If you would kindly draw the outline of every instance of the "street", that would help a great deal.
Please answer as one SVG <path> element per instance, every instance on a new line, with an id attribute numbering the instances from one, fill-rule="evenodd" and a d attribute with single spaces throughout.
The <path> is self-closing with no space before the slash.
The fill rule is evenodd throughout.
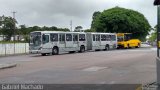
<path id="1" fill-rule="evenodd" d="M 0 71 L 0 83 L 28 83 L 49 84 L 139 84 L 155 82 L 156 80 L 156 50 L 155 48 L 151 48 L 147 47 L 149 48 L 127 49 L 123 49 L 107 51 L 97 51 L 95 52 L 91 51 L 83 53 L 64 54 L 51 56 L 29 55 L 2 57 L 0 58 L 0 62 L 8 62 L 10 61 L 18 63 L 17 67 L 1 70 Z"/>

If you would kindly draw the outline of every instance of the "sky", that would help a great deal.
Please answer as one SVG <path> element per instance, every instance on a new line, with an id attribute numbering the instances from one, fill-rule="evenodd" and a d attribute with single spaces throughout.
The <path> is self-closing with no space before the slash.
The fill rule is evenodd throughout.
<path id="1" fill-rule="evenodd" d="M 151 26 L 154 27 L 157 23 L 157 10 L 156 6 L 153 6 L 153 4 L 154 0 L 0 0 L 0 16 L 4 15 L 7 16 L 13 16 L 12 12 L 14 11 L 18 12 L 16 14 L 16 20 L 18 21 L 18 25 L 24 25 L 24 24 L 29 27 L 30 26 L 36 26 L 34 25 L 41 26 L 54 26 L 62 28 L 71 28 L 70 23 L 72 20 L 72 25 L 73 29 L 77 26 L 82 26 L 84 30 L 85 29 L 89 29 L 91 25 L 92 20 L 92 16 L 95 11 L 103 11 L 114 7 L 117 6 L 129 9 L 134 9 L 132 10 L 138 11 L 144 15 L 148 20 Z"/>

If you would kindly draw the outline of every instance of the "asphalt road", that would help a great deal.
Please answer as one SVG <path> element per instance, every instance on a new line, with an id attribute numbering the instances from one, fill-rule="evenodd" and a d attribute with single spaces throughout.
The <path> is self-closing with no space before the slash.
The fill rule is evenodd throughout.
<path id="1" fill-rule="evenodd" d="M 138 49 L 129 49 L 117 50 L 105 51 L 87 52 L 83 53 L 65 54 L 58 55 L 52 56 L 29 55 L 6 57 L 0 58 L 0 62 L 8 62 L 12 61 L 18 63 L 17 67 L 8 69 L 0 70 L 0 83 L 28 83 L 49 84 L 139 84 L 148 83 L 156 81 L 156 49 L 152 48 L 140 48 Z"/>

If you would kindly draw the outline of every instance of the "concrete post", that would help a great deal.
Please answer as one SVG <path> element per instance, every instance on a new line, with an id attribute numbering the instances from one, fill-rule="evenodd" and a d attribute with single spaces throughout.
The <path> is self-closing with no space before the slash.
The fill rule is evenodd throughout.
<path id="1" fill-rule="evenodd" d="M 160 82 L 160 7 L 158 4 L 157 9 L 157 23 L 158 21 L 157 28 L 157 57 L 156 61 L 157 65 L 157 79 L 158 89 L 156 90 L 160 90 L 160 86 L 159 88 Z"/>

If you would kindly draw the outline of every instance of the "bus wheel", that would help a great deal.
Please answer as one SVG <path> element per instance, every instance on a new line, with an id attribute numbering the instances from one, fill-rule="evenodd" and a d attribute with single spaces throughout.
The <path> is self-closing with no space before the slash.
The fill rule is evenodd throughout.
<path id="1" fill-rule="evenodd" d="M 131 48 L 129 44 L 128 43 L 128 48 Z"/>
<path id="2" fill-rule="evenodd" d="M 58 47 L 54 47 L 52 50 L 52 55 L 58 55 L 59 53 L 59 51 Z"/>
<path id="3" fill-rule="evenodd" d="M 75 53 L 75 51 L 69 51 L 69 53 Z"/>
<path id="4" fill-rule="evenodd" d="M 107 51 L 110 49 L 108 44 L 107 46 L 106 44 L 105 49 Z"/>
<path id="5" fill-rule="evenodd" d="M 42 56 L 46 56 L 46 53 L 41 53 Z"/>
<path id="6" fill-rule="evenodd" d="M 140 44 L 138 42 L 138 46 L 136 46 L 136 48 L 140 48 Z"/>
<path id="7" fill-rule="evenodd" d="M 80 52 L 85 52 L 85 46 L 81 46 L 80 48 Z"/>

